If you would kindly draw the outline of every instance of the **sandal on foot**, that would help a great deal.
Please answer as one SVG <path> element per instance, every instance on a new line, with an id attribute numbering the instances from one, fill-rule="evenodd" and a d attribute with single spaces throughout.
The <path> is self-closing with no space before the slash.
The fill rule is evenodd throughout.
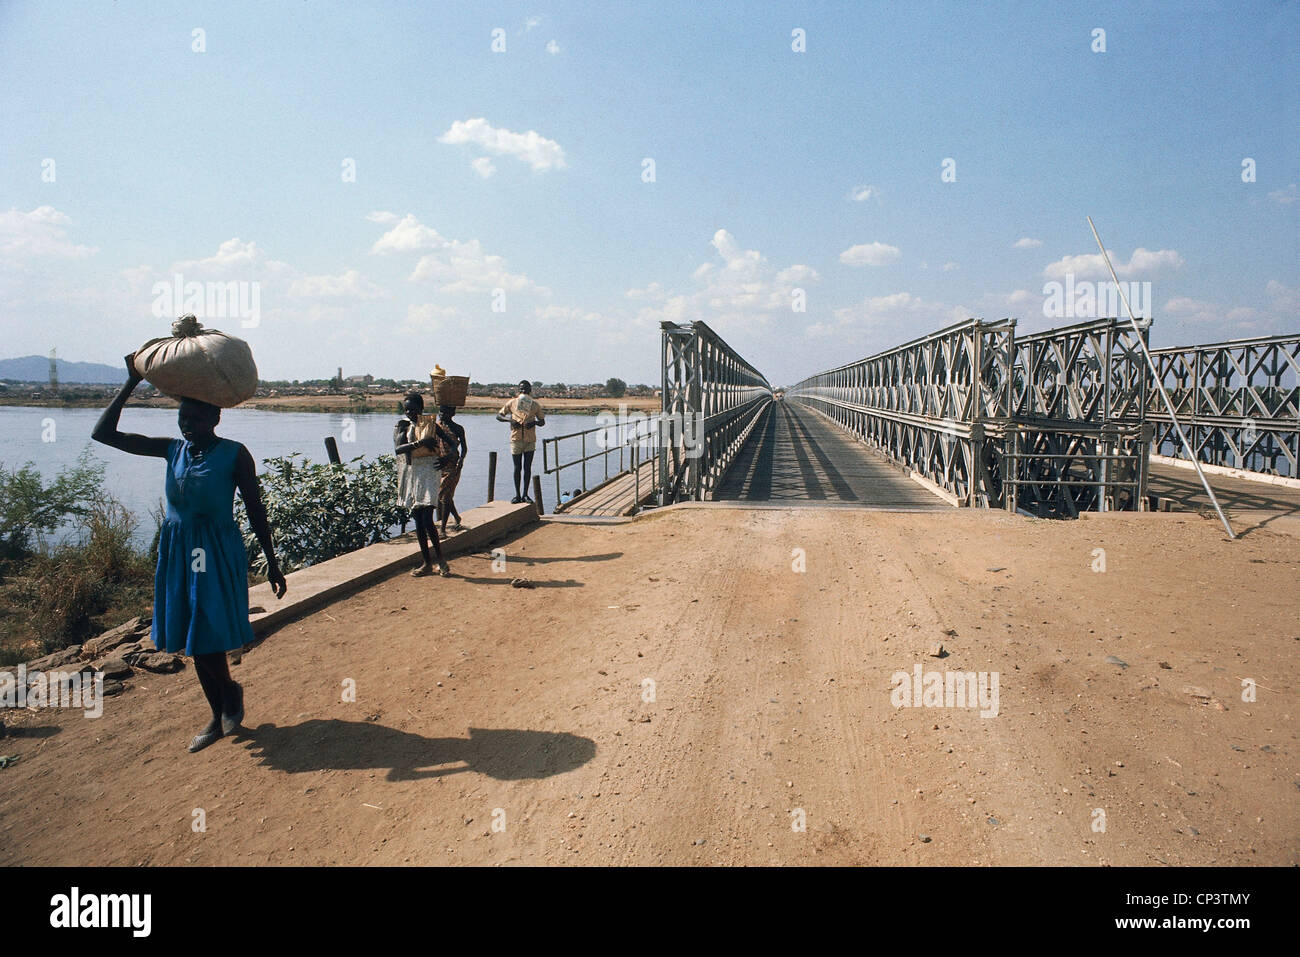
<path id="1" fill-rule="evenodd" d="M 451 577 L 451 572 L 448 565 L 444 562 L 439 565 L 439 575 L 442 577 L 447 578 Z"/>
<path id="2" fill-rule="evenodd" d="M 432 572 L 432 566 L 428 563 L 424 563 L 414 569 L 410 573 L 411 577 L 424 577 L 429 576 Z"/>

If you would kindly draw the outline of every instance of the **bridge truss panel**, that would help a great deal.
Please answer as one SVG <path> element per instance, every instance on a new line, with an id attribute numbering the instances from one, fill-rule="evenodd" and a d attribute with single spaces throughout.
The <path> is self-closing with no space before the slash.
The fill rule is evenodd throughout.
<path id="1" fill-rule="evenodd" d="M 662 404 L 659 476 L 660 504 L 713 498 L 721 479 L 772 398 L 772 388 L 764 376 L 703 322 L 685 324 L 661 323 Z"/>
<path id="2" fill-rule="evenodd" d="M 1151 351 L 1161 382 L 1168 392 L 1185 432 L 1201 463 L 1296 478 L 1300 476 L 1300 334 L 1245 339 Z M 1153 452 L 1186 460 L 1188 456 L 1163 405 L 1154 397 L 1148 399 L 1148 417 L 1155 426 Z"/>
<path id="3" fill-rule="evenodd" d="M 805 379 L 785 394 L 817 411 L 893 460 L 939 486 L 961 505 L 1024 508 L 1042 514 L 1074 514 L 1086 510 L 1137 509 L 1144 507 L 1150 427 L 1142 420 L 1147 398 L 1145 362 L 1134 336 L 1115 319 L 1100 320 L 1017 338 L 1014 319 L 991 322 L 971 319 L 887 351 Z"/>

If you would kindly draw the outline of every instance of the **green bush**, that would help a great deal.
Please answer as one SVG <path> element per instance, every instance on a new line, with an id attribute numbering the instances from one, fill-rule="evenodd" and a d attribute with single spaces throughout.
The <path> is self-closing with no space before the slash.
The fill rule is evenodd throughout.
<path id="1" fill-rule="evenodd" d="M 24 626 L 31 631 L 44 654 L 78 642 L 102 630 L 93 619 L 113 608 L 145 600 L 151 591 L 153 567 L 145 554 L 134 547 L 131 540 L 135 523 L 128 509 L 108 496 L 96 495 L 77 519 L 76 534 L 71 540 L 52 546 L 43 543 L 34 551 L 30 552 L 16 569 L 6 589 L 10 603 L 25 612 Z"/>
<path id="2" fill-rule="evenodd" d="M 280 567 L 284 574 L 393 537 L 395 526 L 408 520 L 408 513 L 397 505 L 396 462 L 390 454 L 366 461 L 360 456 L 345 464 L 311 463 L 299 453 L 263 460 L 266 470 L 260 477 L 261 490 Z M 259 575 L 266 575 L 266 560 L 251 527 L 241 499 L 236 512 L 250 560 L 250 570 Z"/>
<path id="3" fill-rule="evenodd" d="M 100 489 L 103 481 L 104 465 L 95 461 L 88 447 L 81 454 L 76 465 L 62 471 L 47 485 L 34 465 L 30 462 L 17 469 L 6 469 L 0 463 L 0 565 L 24 559 L 32 553 L 36 539 L 43 534 L 53 532 L 71 518 L 86 516 L 101 497 Z"/>

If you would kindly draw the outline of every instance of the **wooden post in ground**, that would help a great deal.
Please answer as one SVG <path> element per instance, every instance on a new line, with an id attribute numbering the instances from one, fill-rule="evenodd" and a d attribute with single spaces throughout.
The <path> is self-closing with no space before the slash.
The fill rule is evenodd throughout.
<path id="1" fill-rule="evenodd" d="M 545 514 L 542 498 L 542 492 L 541 477 L 537 475 L 533 475 L 534 497 L 535 504 L 538 515 L 540 516 Z"/>
<path id="2" fill-rule="evenodd" d="M 487 501 L 490 502 L 494 501 L 494 495 L 497 464 L 497 451 L 489 451 L 488 484 Z"/>
<path id="3" fill-rule="evenodd" d="M 341 461 L 336 441 L 333 436 L 326 436 L 324 440 L 329 460 L 331 464 L 340 464 Z"/>

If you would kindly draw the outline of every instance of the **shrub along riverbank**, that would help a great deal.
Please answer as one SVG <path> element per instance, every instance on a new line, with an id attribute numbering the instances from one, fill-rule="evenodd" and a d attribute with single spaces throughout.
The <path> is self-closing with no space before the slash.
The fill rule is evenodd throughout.
<path id="1" fill-rule="evenodd" d="M 0 463 L 0 667 L 30 660 L 81 642 L 135 616 L 151 614 L 161 507 L 150 516 L 155 530 L 148 550 L 131 544 L 139 518 L 102 490 L 104 467 L 85 452 L 78 463 L 46 482 L 31 462 L 13 470 Z M 281 568 L 286 573 L 395 536 L 410 518 L 396 503 L 396 467 L 392 455 L 335 465 L 306 462 L 296 455 L 265 460 L 261 486 Z M 241 500 L 236 496 L 235 512 L 250 558 L 250 585 L 265 579 L 265 560 L 250 527 Z"/>

